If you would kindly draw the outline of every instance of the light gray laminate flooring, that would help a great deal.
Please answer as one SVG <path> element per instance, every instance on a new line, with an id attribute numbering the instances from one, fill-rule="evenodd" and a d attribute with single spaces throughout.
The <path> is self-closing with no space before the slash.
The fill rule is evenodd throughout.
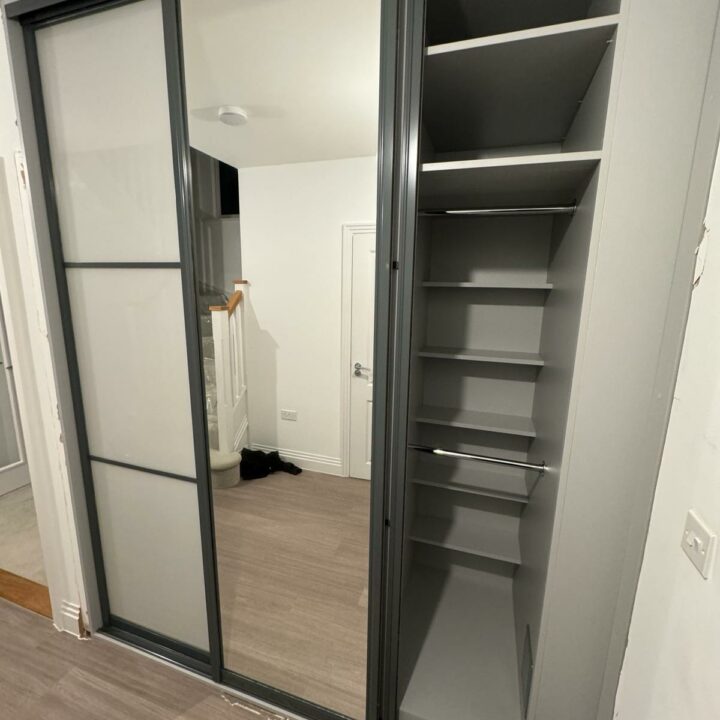
<path id="1" fill-rule="evenodd" d="M 80 640 L 56 631 L 49 620 L 0 599 L 0 717 L 15 720 L 253 720 L 279 719 L 277 715 L 245 709 L 229 703 L 238 701 L 211 685 L 142 655 L 100 638 Z"/>
<path id="2" fill-rule="evenodd" d="M 369 505 L 370 482 L 306 471 L 297 476 L 280 473 L 214 492 L 214 506 L 225 663 L 229 669 L 354 718 L 364 717 L 366 665 Z"/>
<path id="3" fill-rule="evenodd" d="M 369 496 L 369 482 L 306 472 L 299 476 L 279 474 L 213 493 L 226 667 L 354 718 L 363 717 L 366 669 L 367 580 Z M 49 718 L 56 720 L 216 720 L 263 720 L 264 715 L 230 705 L 219 689 L 98 637 L 83 642 L 54 631 L 50 621 L 0 600 L 0 707 L 14 720 Z"/>

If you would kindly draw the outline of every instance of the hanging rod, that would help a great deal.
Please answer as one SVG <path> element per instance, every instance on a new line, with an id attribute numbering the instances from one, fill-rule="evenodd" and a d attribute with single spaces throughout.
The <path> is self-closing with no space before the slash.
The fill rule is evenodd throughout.
<path id="1" fill-rule="evenodd" d="M 546 470 L 546 466 L 544 462 L 537 464 L 496 457 L 447 450 L 418 445 L 409 445 L 410 449 L 433 454 L 439 456 L 472 460 L 494 464 L 521 468 L 535 471 L 543 474 Z"/>
<path id="2" fill-rule="evenodd" d="M 570 205 L 546 206 L 505 207 L 491 208 L 459 209 L 429 210 L 420 211 L 420 216 L 496 216 L 525 215 L 574 214 L 577 208 L 576 204 Z"/>

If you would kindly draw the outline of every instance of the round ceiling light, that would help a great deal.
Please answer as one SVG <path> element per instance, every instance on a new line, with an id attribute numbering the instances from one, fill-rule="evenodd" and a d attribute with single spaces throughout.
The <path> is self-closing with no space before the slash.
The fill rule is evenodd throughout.
<path id="1" fill-rule="evenodd" d="M 246 111 L 240 107 L 225 105 L 218 108 L 217 116 L 220 122 L 230 126 L 238 126 L 246 124 L 248 120 L 248 115 Z"/>

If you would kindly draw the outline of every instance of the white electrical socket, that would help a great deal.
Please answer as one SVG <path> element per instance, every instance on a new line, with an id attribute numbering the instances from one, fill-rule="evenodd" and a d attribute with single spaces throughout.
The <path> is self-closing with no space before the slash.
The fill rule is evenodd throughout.
<path id="1" fill-rule="evenodd" d="M 704 522 L 696 511 L 692 510 L 688 512 L 681 546 L 688 557 L 705 579 L 709 579 L 711 575 L 717 541 L 717 536 Z"/>
<path id="2" fill-rule="evenodd" d="M 297 410 L 280 409 L 280 416 L 282 420 L 293 421 L 297 421 Z"/>

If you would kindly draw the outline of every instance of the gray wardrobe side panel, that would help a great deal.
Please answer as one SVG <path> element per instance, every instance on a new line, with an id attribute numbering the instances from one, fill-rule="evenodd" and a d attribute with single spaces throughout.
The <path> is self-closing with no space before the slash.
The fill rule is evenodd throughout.
<path id="1" fill-rule="evenodd" d="M 592 235 L 599 171 L 598 167 L 579 202 L 577 212 L 571 219 L 557 218 L 555 222 L 548 280 L 555 284 L 555 291 L 549 295 L 544 312 L 540 352 L 546 364 L 538 376 L 532 414 L 539 434 L 532 447 L 532 459 L 546 462 L 549 469 L 538 481 L 520 524 L 520 543 L 522 562 L 516 573 L 513 588 L 518 656 L 522 658 L 525 629 L 529 624 L 533 651 L 539 646 L 539 633 L 555 517 L 571 387 L 574 367 L 589 248 Z"/>
<path id="2" fill-rule="evenodd" d="M 39 261 L 45 310 L 59 402 L 58 411 L 62 428 L 74 515 L 77 525 L 79 549 L 88 608 L 89 631 L 94 631 L 102 625 L 102 619 L 85 495 L 68 366 L 59 305 L 56 300 L 58 296 L 44 194 L 42 184 L 42 174 L 36 137 L 32 119 L 33 113 L 22 28 L 18 22 L 8 21 L 7 35 L 18 108 L 18 119 L 27 165 L 36 245 Z"/>
<path id="3" fill-rule="evenodd" d="M 701 120 L 680 245 L 678 251 L 674 281 L 668 308 L 661 358 L 656 372 L 650 423 L 656 428 L 649 451 L 654 457 L 657 477 L 661 463 L 688 318 L 692 292 L 690 281 L 695 267 L 698 239 L 706 213 L 720 135 L 720 43 L 720 21 L 719 17 Z M 611 717 L 615 705 L 617 686 L 627 643 L 627 621 L 633 608 L 650 520 L 656 482 L 638 485 L 633 504 L 638 510 L 628 531 L 628 552 L 625 558 L 624 574 L 618 598 L 614 631 L 611 639 L 598 718 Z"/>
<path id="4" fill-rule="evenodd" d="M 670 297 L 718 8 L 718 0 L 696 0 L 690 5 L 669 0 L 628 0 L 627 35 L 606 195 L 588 311 L 581 335 L 578 391 L 571 414 L 573 444 L 567 466 L 568 480 L 562 501 L 562 518 L 551 564 L 544 618 L 544 649 L 531 716 L 535 720 L 594 720 L 598 711 L 626 553 L 640 548 L 628 548 L 628 531 L 638 510 L 632 506 L 638 484 L 654 486 L 657 470 L 656 450 L 664 432 L 649 423 L 667 310 Z"/>

